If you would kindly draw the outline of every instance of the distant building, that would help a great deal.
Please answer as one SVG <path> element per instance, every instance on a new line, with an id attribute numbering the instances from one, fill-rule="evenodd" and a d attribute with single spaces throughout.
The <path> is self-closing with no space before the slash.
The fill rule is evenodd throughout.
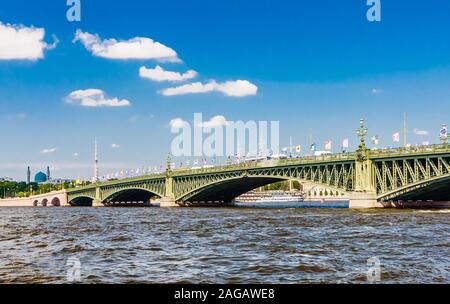
<path id="1" fill-rule="evenodd" d="M 28 165 L 27 172 L 27 184 L 30 184 L 31 182 L 31 170 L 29 166 Z"/>
<path id="2" fill-rule="evenodd" d="M 40 184 L 44 183 L 48 181 L 47 175 L 46 174 L 42 172 L 38 172 L 35 176 L 34 180 L 36 184 L 37 183 Z"/>
<path id="3" fill-rule="evenodd" d="M 3 181 L 11 182 L 14 180 L 11 178 L 5 177 L 1 177 L 3 178 L 0 178 L 0 181 L 4 182 Z"/>

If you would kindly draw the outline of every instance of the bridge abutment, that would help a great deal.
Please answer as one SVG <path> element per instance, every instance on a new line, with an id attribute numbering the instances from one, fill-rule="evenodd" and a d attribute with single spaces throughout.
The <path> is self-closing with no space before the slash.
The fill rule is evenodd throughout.
<path id="1" fill-rule="evenodd" d="M 377 196 L 375 192 L 355 192 L 350 194 L 349 201 L 349 208 L 352 209 L 364 209 L 379 208 L 383 208 L 383 205 L 377 201 Z"/>
<path id="2" fill-rule="evenodd" d="M 97 199 L 94 199 L 92 202 L 92 207 L 97 207 L 95 208 L 100 207 L 104 207 L 104 205 L 101 200 Z"/>
<path id="3" fill-rule="evenodd" d="M 171 208 L 180 207 L 173 198 L 169 197 L 165 197 L 160 200 L 160 207 L 163 208 Z"/>

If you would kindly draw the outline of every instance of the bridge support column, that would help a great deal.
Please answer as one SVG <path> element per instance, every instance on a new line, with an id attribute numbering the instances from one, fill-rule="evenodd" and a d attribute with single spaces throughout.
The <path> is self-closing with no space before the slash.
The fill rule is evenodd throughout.
<path id="1" fill-rule="evenodd" d="M 350 202 L 349 207 L 351 209 L 362 209 L 379 208 L 383 208 L 382 204 L 377 201 L 377 197 L 375 192 L 355 192 L 350 194 L 349 201 Z"/>
<path id="2" fill-rule="evenodd" d="M 172 177 L 171 166 L 170 155 L 169 153 L 167 160 L 166 174 L 165 183 L 165 195 L 160 201 L 160 207 L 163 208 L 168 208 L 181 207 L 176 203 L 175 196 L 173 188 L 174 190 L 174 182 Z"/>
<path id="3" fill-rule="evenodd" d="M 95 208 L 100 207 L 104 207 L 104 205 L 103 205 L 101 200 L 95 199 L 94 198 L 92 205 L 92 207 L 97 207 Z"/>
<path id="4" fill-rule="evenodd" d="M 163 208 L 169 208 L 180 207 L 173 198 L 169 197 L 165 197 L 160 200 L 160 207 Z"/>
<path id="5" fill-rule="evenodd" d="M 94 200 L 93 201 L 92 206 L 95 207 L 104 207 L 103 203 L 102 205 L 101 192 L 100 187 L 97 187 L 96 190 L 96 195 Z"/>

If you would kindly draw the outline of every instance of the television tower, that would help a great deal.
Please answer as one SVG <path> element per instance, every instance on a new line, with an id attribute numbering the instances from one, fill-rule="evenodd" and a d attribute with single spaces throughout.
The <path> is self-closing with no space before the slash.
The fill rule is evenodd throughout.
<path id="1" fill-rule="evenodd" d="M 31 171 L 29 166 L 28 165 L 27 172 L 27 184 L 29 185 L 31 182 Z"/>
<path id="2" fill-rule="evenodd" d="M 99 180 L 99 176 L 98 159 L 98 145 L 97 136 L 95 139 L 95 153 L 94 157 L 95 157 L 94 176 L 94 182 L 98 182 Z"/>

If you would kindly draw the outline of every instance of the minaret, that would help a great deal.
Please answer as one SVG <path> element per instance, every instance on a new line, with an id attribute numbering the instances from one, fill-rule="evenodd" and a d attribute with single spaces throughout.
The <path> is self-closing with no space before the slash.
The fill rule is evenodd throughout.
<path id="1" fill-rule="evenodd" d="M 31 182 L 31 171 L 29 166 L 28 165 L 27 172 L 27 184 L 29 185 Z"/>
<path id="2" fill-rule="evenodd" d="M 98 142 L 96 137 L 95 139 L 95 153 L 94 158 L 95 156 L 94 177 L 94 182 L 98 182 L 99 180 L 99 176 L 98 159 Z"/>
<path id="3" fill-rule="evenodd" d="M 51 179 L 50 172 L 50 168 L 51 167 L 47 166 L 47 181 L 50 181 Z"/>

